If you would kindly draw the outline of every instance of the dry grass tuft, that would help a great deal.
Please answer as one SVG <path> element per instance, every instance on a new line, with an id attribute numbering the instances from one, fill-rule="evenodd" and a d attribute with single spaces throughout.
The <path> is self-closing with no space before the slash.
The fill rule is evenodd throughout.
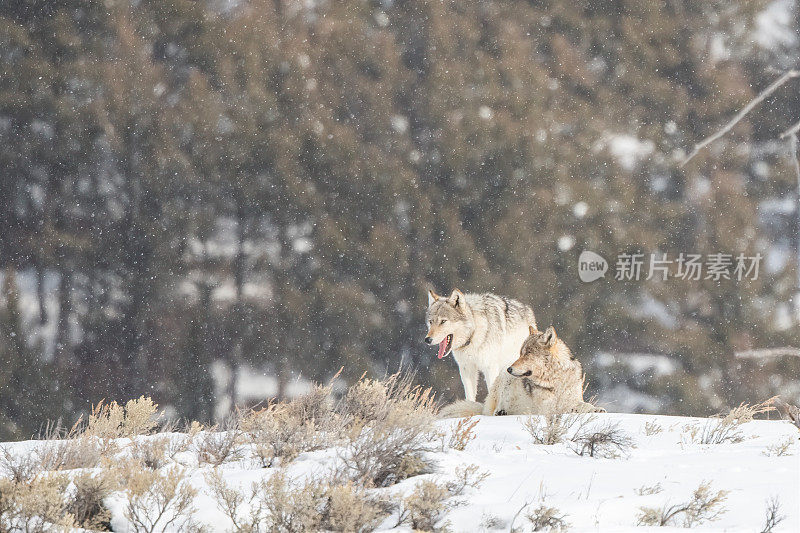
<path id="1" fill-rule="evenodd" d="M 774 397 L 758 404 L 752 405 L 744 403 L 733 409 L 727 414 L 708 421 L 702 427 L 695 425 L 686 427 L 689 442 L 697 444 L 708 444 L 739 443 L 745 439 L 739 426 L 753 420 L 755 415 L 766 413 L 774 410 Z"/>

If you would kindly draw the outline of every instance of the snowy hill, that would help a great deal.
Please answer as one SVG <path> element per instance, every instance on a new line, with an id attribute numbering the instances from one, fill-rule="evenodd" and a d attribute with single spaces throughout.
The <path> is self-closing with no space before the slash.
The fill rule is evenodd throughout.
<path id="1" fill-rule="evenodd" d="M 760 420 L 719 428 L 720 419 L 618 414 L 592 415 L 564 415 L 570 426 L 564 441 L 554 445 L 536 444 L 532 434 L 547 429 L 544 417 L 476 417 L 473 429 L 457 428 L 458 420 L 440 420 L 433 423 L 440 434 L 424 452 L 431 473 L 416 475 L 389 486 L 363 492 L 399 503 L 374 520 L 378 531 L 411 531 L 409 499 L 415 492 L 433 506 L 439 496 L 444 504 L 441 514 L 433 513 L 436 529 L 448 526 L 453 531 L 529 531 L 535 527 L 528 517 L 551 507 L 549 517 L 563 520 L 548 523 L 554 527 L 566 524 L 570 531 L 658 531 L 681 530 L 687 513 L 676 513 L 667 528 L 636 526 L 645 507 L 660 515 L 672 505 L 689 503 L 695 490 L 707 481 L 707 497 L 722 496 L 721 501 L 711 505 L 706 515 L 699 513 L 694 528 L 703 531 L 763 531 L 769 502 L 778 502 L 778 517 L 784 517 L 773 531 L 800 531 L 800 450 L 798 429 L 786 422 Z M 73 482 L 79 471 L 90 477 L 106 469 L 127 480 L 128 488 L 117 490 L 108 487 L 104 502 L 110 511 L 110 524 L 114 531 L 141 531 L 149 528 L 133 523 L 128 501 L 138 501 L 140 515 L 156 516 L 161 500 L 136 487 L 126 457 L 135 456 L 165 476 L 160 481 L 150 476 L 148 483 L 169 494 L 169 480 L 175 481 L 175 497 L 165 504 L 165 517 L 175 514 L 175 522 L 161 521 L 153 531 L 195 530 L 200 525 L 211 531 L 234 531 L 230 513 L 226 513 L 219 487 L 242 496 L 236 516 L 245 517 L 252 511 L 270 513 L 279 493 L 297 501 L 298 495 L 285 492 L 335 468 L 346 454 L 340 446 L 301 453 L 282 468 L 264 468 L 254 460 L 250 449 L 228 433 L 196 431 L 193 446 L 184 446 L 191 433 L 163 433 L 110 440 L 120 471 L 107 463 L 88 469 L 66 470 Z M 4 444 L 6 477 L 43 447 L 41 440 Z M 595 457 L 588 456 L 585 442 L 568 440 L 577 433 L 606 432 L 612 429 L 619 446 L 597 447 Z M 424 481 L 434 481 L 452 492 L 438 495 L 418 490 Z M 699 444 L 714 429 L 728 443 Z M 455 482 L 470 465 L 476 465 L 471 481 Z M 258 510 L 252 500 L 253 491 L 269 494 Z M 287 481 L 282 493 L 268 481 L 277 475 Z M 168 454 L 152 453 L 158 443 L 169 443 Z M 180 489 L 187 489 L 185 507 L 180 507 Z M 459 445 L 450 438 L 455 433 L 465 438 Z"/>

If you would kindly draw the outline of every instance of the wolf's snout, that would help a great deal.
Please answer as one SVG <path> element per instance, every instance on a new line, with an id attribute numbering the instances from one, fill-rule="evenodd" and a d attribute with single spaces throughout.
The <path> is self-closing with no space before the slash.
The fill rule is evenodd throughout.
<path id="1" fill-rule="evenodd" d="M 432 337 L 428 336 L 429 337 L 425 337 L 424 342 L 428 344 L 432 344 Z"/>
<path id="2" fill-rule="evenodd" d="M 507 370 L 508 373 L 513 375 L 513 369 L 512 367 L 508 367 Z"/>
<path id="3" fill-rule="evenodd" d="M 532 371 L 530 370 L 527 371 L 520 376 L 524 377 L 527 377 L 532 375 Z"/>

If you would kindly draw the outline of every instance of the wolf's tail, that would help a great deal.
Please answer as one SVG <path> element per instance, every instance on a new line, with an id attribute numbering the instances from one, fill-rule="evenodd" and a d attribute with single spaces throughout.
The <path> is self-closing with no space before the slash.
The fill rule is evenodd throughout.
<path id="1" fill-rule="evenodd" d="M 450 404 L 442 408 L 439 413 L 439 418 L 460 418 L 473 416 L 482 414 L 483 406 L 480 402 L 462 400 Z"/>

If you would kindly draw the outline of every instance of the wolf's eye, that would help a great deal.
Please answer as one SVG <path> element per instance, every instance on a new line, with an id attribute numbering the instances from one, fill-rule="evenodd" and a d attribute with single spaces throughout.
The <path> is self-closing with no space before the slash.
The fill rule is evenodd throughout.
<path id="1" fill-rule="evenodd" d="M 443 324 L 447 322 L 447 320 L 445 319 L 441 319 L 440 322 L 440 324 Z"/>

